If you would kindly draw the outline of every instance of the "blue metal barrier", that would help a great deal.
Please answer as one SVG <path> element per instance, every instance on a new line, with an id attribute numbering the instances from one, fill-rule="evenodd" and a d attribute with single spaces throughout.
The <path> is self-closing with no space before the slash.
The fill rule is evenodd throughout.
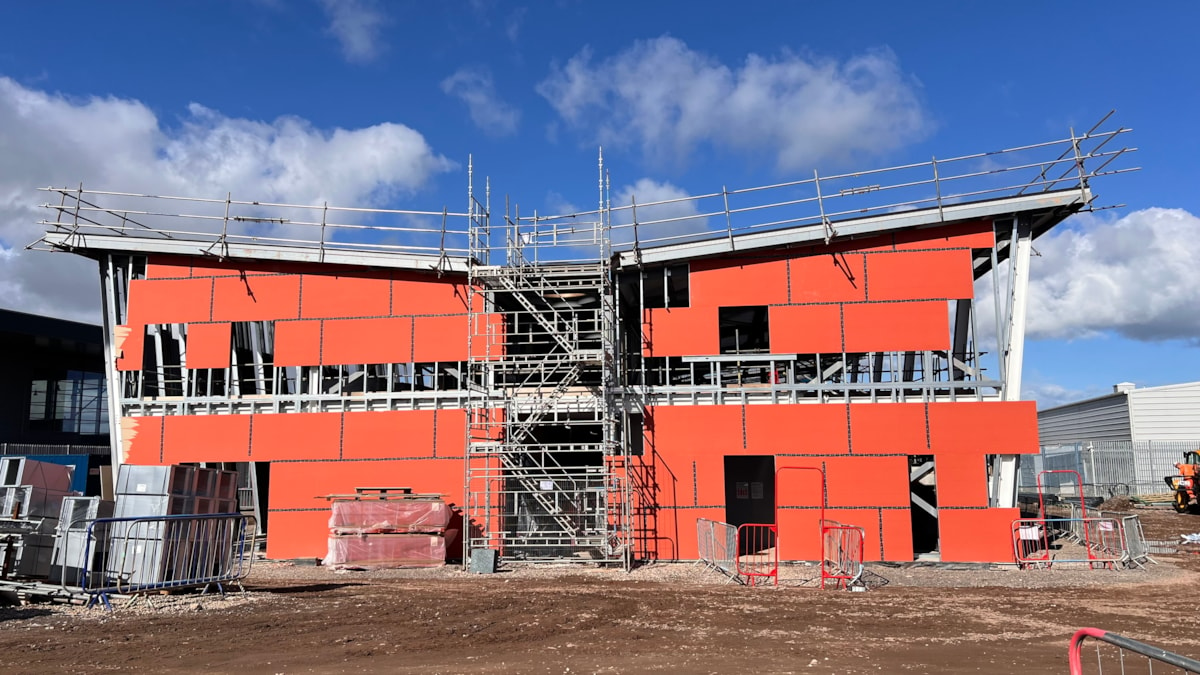
<path id="1" fill-rule="evenodd" d="M 240 514 L 206 514 L 96 519 L 89 522 L 85 530 L 59 533 L 69 540 L 62 543 L 63 559 L 56 562 L 52 581 L 59 581 L 64 588 L 74 588 L 89 595 L 88 607 L 101 603 L 111 610 L 109 596 L 214 585 L 223 593 L 223 584 L 239 582 L 249 574 L 254 548 L 254 526 L 247 527 L 248 517 Z"/>

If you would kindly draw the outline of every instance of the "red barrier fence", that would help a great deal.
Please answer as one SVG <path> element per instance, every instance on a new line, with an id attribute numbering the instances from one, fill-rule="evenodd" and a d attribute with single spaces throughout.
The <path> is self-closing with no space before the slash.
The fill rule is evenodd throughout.
<path id="1" fill-rule="evenodd" d="M 1083 628 L 1076 632 L 1069 642 L 1069 675 L 1113 673 L 1123 674 L 1167 672 L 1160 667 L 1164 665 L 1180 669 L 1184 673 L 1200 674 L 1200 661 L 1167 651 L 1117 634 L 1094 628 Z M 1090 639 L 1095 643 L 1094 658 L 1090 652 L 1084 655 L 1084 643 Z"/>
<path id="2" fill-rule="evenodd" d="M 778 585 L 778 532 L 776 524 L 744 524 L 739 527 L 737 533 L 737 575 L 745 578 L 748 585 L 754 586 L 758 578 L 774 578 L 774 584 Z"/>
<path id="3" fill-rule="evenodd" d="M 862 527 L 844 525 L 836 522 L 823 520 L 821 525 L 822 541 L 821 588 L 825 588 L 826 579 L 835 581 L 838 588 L 849 588 L 860 581 L 864 571 L 864 555 L 863 546 L 865 531 Z"/>

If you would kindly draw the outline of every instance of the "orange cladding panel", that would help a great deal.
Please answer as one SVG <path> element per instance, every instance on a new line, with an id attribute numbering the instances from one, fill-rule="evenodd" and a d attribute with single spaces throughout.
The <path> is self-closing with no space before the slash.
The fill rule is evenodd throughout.
<path id="1" fill-rule="evenodd" d="M 722 522 L 725 517 L 724 509 L 660 509 L 658 513 L 657 548 L 659 559 L 688 560 L 698 560 L 697 532 L 696 519 L 703 518 Z"/>
<path id="2" fill-rule="evenodd" d="M 974 562 L 1011 563 L 1015 561 L 1012 531 L 1012 522 L 1020 517 L 1018 508 L 961 509 L 939 509 L 939 544 L 942 562 Z"/>
<path id="3" fill-rule="evenodd" d="M 724 457 L 719 455 L 710 455 L 702 457 L 696 457 L 687 463 L 688 478 L 687 483 L 690 487 L 683 503 L 703 507 L 722 507 L 726 505 L 724 464 Z"/>
<path id="4" fill-rule="evenodd" d="M 849 526 L 857 526 L 863 529 L 863 561 L 879 561 L 881 557 L 880 526 L 881 511 L 876 509 L 851 509 L 841 510 L 831 509 L 826 511 L 825 520 Z"/>
<path id="5" fill-rule="evenodd" d="M 910 509 L 881 509 L 883 560 L 897 562 L 913 561 L 914 557 L 911 513 Z"/>
<path id="6" fill-rule="evenodd" d="M 386 277 L 303 275 L 301 285 L 301 318 L 314 318 L 380 317 L 390 315 L 391 281 Z"/>
<path id="7" fill-rule="evenodd" d="M 466 314 L 453 316 L 421 317 L 414 318 L 413 362 L 454 361 L 465 361 L 468 357 L 468 343 L 469 319 Z"/>
<path id="8" fill-rule="evenodd" d="M 798 404 L 752 405 L 746 407 L 746 437 L 748 451 L 752 454 L 844 454 L 849 452 L 847 408 L 846 404 Z"/>
<path id="9" fill-rule="evenodd" d="M 407 363 L 412 360 L 412 319 L 408 317 L 390 318 L 326 320 L 324 324 L 321 349 L 323 364 Z"/>
<path id="10" fill-rule="evenodd" d="M 469 292 L 466 285 L 446 278 L 439 280 L 435 277 L 396 272 L 392 287 L 391 314 L 396 315 L 417 315 L 456 314 L 467 313 Z"/>
<path id="11" fill-rule="evenodd" d="M 438 457 L 457 457 L 466 458 L 466 442 L 465 429 L 467 421 L 467 411 L 459 409 L 440 409 L 436 411 L 435 422 L 436 429 L 434 443 L 435 450 Z"/>
<path id="12" fill-rule="evenodd" d="M 643 346 L 643 355 L 650 356 L 714 355 L 720 352 L 718 307 L 656 308 L 646 310 L 643 338 L 646 342 Z"/>
<path id="13" fill-rule="evenodd" d="M 797 457 L 776 457 L 776 503 L 778 508 L 791 507 L 812 507 L 819 508 L 823 502 L 823 458 Z"/>
<path id="14" fill-rule="evenodd" d="M 973 299 L 973 274 L 970 250 L 962 249 L 949 249 L 930 251 L 900 251 L 892 253 L 875 253 L 867 256 L 868 299 L 874 301 L 940 299 Z"/>
<path id="15" fill-rule="evenodd" d="M 163 435 L 163 463 L 204 462 L 236 462 L 249 460 L 250 431 L 251 415 L 174 415 L 165 417 Z"/>
<path id="16" fill-rule="evenodd" d="M 896 233 L 895 237 L 896 249 L 901 250 L 956 248 L 991 248 L 994 244 L 993 228 L 991 222 L 977 221 L 924 229 L 910 230 Z"/>
<path id="17" fill-rule="evenodd" d="M 336 459 L 340 457 L 341 437 L 341 413 L 279 413 L 253 415 L 253 424 L 251 438 L 251 461 L 266 461 L 286 459 Z"/>
<path id="18" fill-rule="evenodd" d="M 152 465 L 162 463 L 162 449 L 163 417 L 153 416 L 143 416 L 141 417 L 121 417 L 122 447 L 121 463 Z"/>
<path id="19" fill-rule="evenodd" d="M 955 453 L 937 455 L 935 459 L 935 467 L 937 486 L 937 499 L 939 507 L 986 507 L 989 503 L 986 465 L 984 453 Z"/>
<path id="20" fill-rule="evenodd" d="M 243 277 L 226 277 L 213 279 L 213 321 L 261 321 L 298 318 L 300 302 L 300 276 L 294 275 L 252 276 Z"/>
<path id="21" fill-rule="evenodd" d="M 191 274 L 191 258 L 187 256 L 151 256 L 146 267 L 146 279 L 188 278 Z"/>
<path id="22" fill-rule="evenodd" d="M 742 407 L 733 405 L 699 406 L 658 406 L 653 409 L 654 434 L 653 439 L 655 450 L 661 455 L 671 460 L 685 461 L 697 456 L 743 454 L 742 419 Z"/>
<path id="23" fill-rule="evenodd" d="M 865 269 L 864 256 L 860 254 L 846 254 L 838 253 L 797 258 L 790 261 L 791 271 L 791 292 L 790 303 L 818 303 L 863 301 L 866 297 Z"/>
<path id="24" fill-rule="evenodd" d="M 345 414 L 343 437 L 343 458 L 350 459 L 397 458 L 404 457 L 432 457 L 434 452 L 434 410 L 400 410 L 396 411 L 350 412 Z M 462 435 L 461 424 L 458 430 Z"/>
<path id="25" fill-rule="evenodd" d="M 207 279 L 173 279 L 169 280 L 131 280 L 129 286 L 128 314 L 127 325 L 204 322 L 210 320 L 212 281 Z"/>
<path id="26" fill-rule="evenodd" d="M 924 403 L 862 403 L 850 405 L 851 452 L 855 454 L 928 454 L 928 447 L 926 428 L 926 409 Z"/>
<path id="27" fill-rule="evenodd" d="M 1036 454 L 1039 450 L 1036 403 L 1031 401 L 990 402 L 942 402 L 929 404 L 930 449 L 934 454 L 953 453 Z"/>
<path id="28" fill-rule="evenodd" d="M 328 504 L 316 498 L 331 494 L 353 494 L 358 487 L 408 487 L 417 493 L 440 493 L 449 504 L 462 505 L 463 475 L 463 460 L 421 459 L 415 460 L 373 461 L 275 462 L 271 463 L 270 509 L 308 508 Z"/>
<path id="29" fill-rule="evenodd" d="M 878 456 L 874 457 L 829 457 L 824 459 L 827 485 L 828 507 L 906 507 L 910 505 L 908 456 Z"/>
<path id="30" fill-rule="evenodd" d="M 690 302 L 693 307 L 708 307 L 781 304 L 787 303 L 788 275 L 787 261 L 783 260 L 764 262 L 713 261 L 692 263 L 689 281 Z"/>
<path id="31" fill-rule="evenodd" d="M 328 546 L 330 512 L 328 508 L 300 511 L 269 511 L 268 520 L 271 536 L 267 538 L 266 558 L 276 560 L 325 558 Z M 313 502 L 305 506 L 312 507 Z"/>
<path id="32" fill-rule="evenodd" d="M 275 349 L 274 362 L 276 366 L 313 366 L 321 364 L 321 351 L 322 321 L 280 321 L 275 323 Z"/>
<path id="33" fill-rule="evenodd" d="M 844 346 L 846 352 L 944 350 L 950 347 L 949 317 L 947 303 L 939 301 L 927 302 L 879 303 L 850 304 L 844 306 Z"/>
<path id="34" fill-rule="evenodd" d="M 820 526 L 820 511 L 816 509 L 797 509 L 781 508 L 776 511 L 776 523 L 778 531 L 778 540 L 779 558 L 783 561 L 820 561 L 822 545 Z"/>
<path id="35" fill-rule="evenodd" d="M 807 305 L 771 306 L 769 312 L 770 350 L 774 354 L 842 353 L 842 306 L 837 304 Z"/>
<path id="36" fill-rule="evenodd" d="M 145 327 L 141 325 L 133 326 L 114 326 L 114 348 L 116 355 L 116 369 L 122 371 L 134 371 L 141 370 L 143 366 L 145 338 Z"/>
<path id="37" fill-rule="evenodd" d="M 191 369 L 208 368 L 228 368 L 231 363 L 231 323 L 212 323 L 210 324 L 190 324 L 187 329 L 185 366 Z"/>

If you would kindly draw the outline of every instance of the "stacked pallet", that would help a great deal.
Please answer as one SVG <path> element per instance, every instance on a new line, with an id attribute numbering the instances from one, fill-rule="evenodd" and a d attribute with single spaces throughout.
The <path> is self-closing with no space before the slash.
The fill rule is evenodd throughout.
<path id="1" fill-rule="evenodd" d="M 331 511 L 328 553 L 322 564 L 337 569 L 376 569 L 410 567 L 435 567 L 444 565 L 446 558 L 446 528 L 450 521 L 451 511 L 441 495 L 413 494 L 409 488 L 357 488 L 354 495 L 330 495 Z"/>
<path id="2" fill-rule="evenodd" d="M 7 457 L 0 460 L 0 558 L 0 576 L 45 577 L 49 575 L 56 532 L 64 499 L 80 494 L 71 490 L 74 468 L 20 457 Z"/>

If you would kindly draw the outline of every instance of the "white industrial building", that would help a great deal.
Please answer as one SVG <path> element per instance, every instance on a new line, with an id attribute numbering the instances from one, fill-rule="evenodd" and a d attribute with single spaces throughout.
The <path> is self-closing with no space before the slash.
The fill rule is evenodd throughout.
<path id="1" fill-rule="evenodd" d="M 1136 388 L 1134 384 L 1126 382 L 1115 385 L 1112 394 L 1042 410 L 1038 412 L 1040 442 L 1042 446 L 1114 441 L 1135 442 L 1200 441 L 1200 381 L 1154 387 Z"/>

